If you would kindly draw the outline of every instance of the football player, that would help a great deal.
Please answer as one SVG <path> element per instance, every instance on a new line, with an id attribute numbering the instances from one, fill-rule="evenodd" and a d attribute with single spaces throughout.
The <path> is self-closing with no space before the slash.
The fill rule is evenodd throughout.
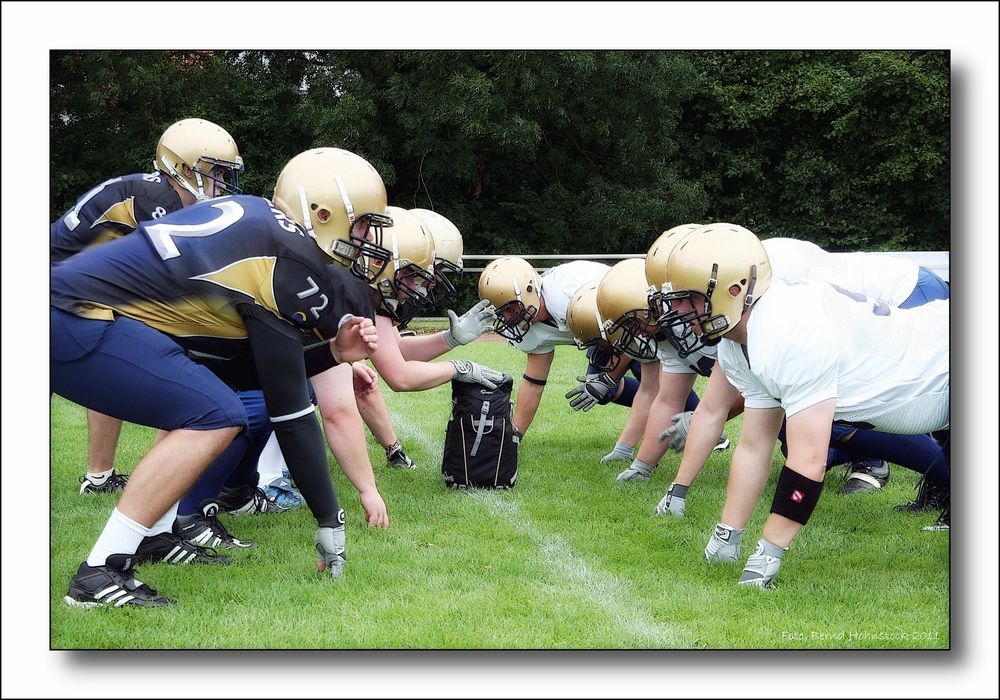
<path id="1" fill-rule="evenodd" d="M 552 363 L 556 346 L 576 344 L 565 319 L 570 300 L 581 287 L 601 280 L 610 268 L 604 264 L 588 261 L 574 261 L 553 267 L 540 276 L 526 260 L 513 255 L 493 260 L 481 273 L 478 287 L 480 298 L 489 302 L 496 310 L 495 331 L 507 339 L 511 345 L 527 355 L 524 373 L 518 389 L 513 420 L 515 430 L 520 437 L 527 431 L 536 414 Z M 630 407 L 640 384 L 634 377 L 620 378 L 629 368 L 625 363 L 617 370 L 619 377 L 598 369 L 591 358 L 587 373 L 577 379 L 582 383 L 567 396 L 581 409 L 611 402 Z"/>
<path id="2" fill-rule="evenodd" d="M 788 459 L 779 476 L 770 514 L 754 553 L 748 558 L 738 584 L 765 588 L 773 585 L 785 553 L 800 528 L 807 523 L 821 494 L 833 422 L 906 435 L 917 435 L 949 429 L 949 386 L 948 301 L 937 300 L 912 309 L 900 309 L 830 283 L 792 278 L 774 279 L 767 253 L 755 235 L 740 226 L 713 223 L 692 232 L 672 251 L 666 263 L 665 278 L 670 281 L 659 297 L 669 310 L 660 327 L 672 335 L 681 354 L 717 344 L 718 362 L 728 381 L 743 395 L 745 403 L 742 436 L 734 453 L 727 496 L 755 502 L 763 490 L 782 420 L 787 418 Z"/>
<path id="3" fill-rule="evenodd" d="M 238 180 L 244 166 L 236 144 L 226 129 L 204 119 L 185 119 L 173 124 L 164 131 L 156 147 L 153 172 L 127 175 L 105 181 L 81 196 L 73 207 L 50 225 L 50 262 L 56 264 L 85 249 L 126 235 L 135 230 L 139 222 L 159 219 L 186 206 L 226 193 L 239 193 Z M 121 427 L 121 420 L 88 410 L 88 469 L 81 481 L 80 493 L 119 491 L 123 488 L 128 477 L 114 471 L 114 458 Z"/>
<path id="4" fill-rule="evenodd" d="M 326 158 L 316 150 L 285 186 L 299 196 L 291 203 L 237 194 L 203 202 L 151 222 L 140 223 L 135 234 L 83 252 L 52 268 L 51 377 L 53 391 L 77 403 L 115 417 L 168 431 L 138 464 L 100 537 L 72 580 L 65 600 L 70 605 L 161 606 L 173 602 L 133 577 L 133 570 L 151 533 L 168 526 L 169 508 L 189 489 L 202 471 L 248 429 L 247 411 L 231 388 L 193 356 L 224 358 L 249 347 L 274 429 L 297 483 L 318 525 L 314 540 L 318 555 L 317 568 L 340 576 L 345 562 L 344 515 L 330 479 L 322 436 L 309 395 L 307 376 L 320 368 L 362 359 L 377 347 L 371 296 L 359 277 L 392 256 L 381 244 L 384 228 L 390 226 L 382 180 L 368 162 L 344 150 Z M 303 333 L 331 341 L 308 354 L 303 352 Z M 351 260 L 351 273 L 329 263 L 334 254 Z"/>
<path id="5" fill-rule="evenodd" d="M 597 296 L 598 309 L 605 322 L 605 333 L 610 337 L 613 350 L 651 364 L 647 372 L 656 378 L 651 407 L 647 402 L 635 418 L 637 431 L 644 438 L 638 454 L 628 467 L 618 475 L 617 481 L 648 480 L 667 448 L 656 438 L 667 426 L 670 417 L 682 411 L 693 411 L 700 401 L 693 389 L 696 375 L 707 376 L 714 361 L 708 353 L 682 360 L 666 340 L 658 341 L 656 321 L 650 314 L 644 259 L 629 259 L 616 264 L 600 283 Z M 723 431 L 713 449 L 720 450 L 728 448 L 729 440 Z M 683 234 L 685 227 L 678 227 L 663 234 L 668 238 Z M 658 361 L 660 371 L 654 366 Z"/>
<path id="6" fill-rule="evenodd" d="M 763 242 L 774 276 L 816 279 L 859 290 L 891 307 L 910 308 L 930 300 L 948 298 L 948 285 L 932 272 L 910 261 L 885 255 L 864 253 L 829 253 L 811 243 L 777 237 Z M 918 472 L 923 476 L 917 500 L 896 508 L 905 511 L 940 508 L 946 506 L 949 483 L 940 445 L 929 435 L 898 435 L 833 424 L 827 469 L 850 462 L 850 474 L 840 492 L 848 494 L 881 488 L 889 479 L 888 461 Z M 742 395 L 719 374 L 710 377 L 703 399 L 696 412 L 674 415 L 673 424 L 659 437 L 682 455 L 677 475 L 655 510 L 656 514 L 684 515 L 688 490 L 707 460 L 711 433 L 743 409 Z M 711 549 L 724 548 L 723 542 L 738 544 L 744 522 L 729 511 L 719 525 Z M 662 249 L 654 256 L 654 245 L 647 260 L 647 271 L 655 289 L 661 289 L 665 281 L 666 258 Z M 787 455 L 784 423 L 779 434 L 782 452 Z M 697 353 L 714 352 L 714 345 L 698 349 Z M 662 307 L 654 293 L 653 306 Z M 734 528 L 734 520 L 742 524 Z"/>

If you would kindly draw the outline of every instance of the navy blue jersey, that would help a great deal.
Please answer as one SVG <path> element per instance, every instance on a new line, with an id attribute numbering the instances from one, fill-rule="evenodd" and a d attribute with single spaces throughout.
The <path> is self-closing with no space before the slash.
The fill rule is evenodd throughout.
<path id="1" fill-rule="evenodd" d="M 52 269 L 52 305 L 82 317 L 109 320 L 116 314 L 136 319 L 173 337 L 187 351 L 225 359 L 247 350 L 247 333 L 243 318 L 250 307 L 283 320 L 314 340 L 334 337 L 345 314 L 373 317 L 374 312 L 368 286 L 344 269 L 331 265 L 312 238 L 264 198 L 246 195 L 219 198 L 179 210 L 159 220 L 141 223 L 133 235 L 81 252 Z"/>
<path id="2" fill-rule="evenodd" d="M 183 207 L 178 194 L 161 173 L 155 171 L 147 174 L 133 174 L 105 181 L 79 198 L 73 207 L 50 225 L 50 263 L 60 262 L 88 247 L 117 239 L 134 231 L 140 222 L 161 218 Z"/>

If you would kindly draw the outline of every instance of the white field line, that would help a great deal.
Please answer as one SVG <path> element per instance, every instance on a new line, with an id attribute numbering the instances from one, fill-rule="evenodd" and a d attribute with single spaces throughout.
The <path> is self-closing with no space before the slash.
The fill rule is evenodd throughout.
<path id="1" fill-rule="evenodd" d="M 559 574 L 566 582 L 565 590 L 572 596 L 587 600 L 612 615 L 619 628 L 635 640 L 637 648 L 674 648 L 687 646 L 674 626 L 652 620 L 644 608 L 644 603 L 631 593 L 626 582 L 608 572 L 596 570 L 559 535 L 547 533 L 526 515 L 518 505 L 500 492 L 484 490 L 470 490 L 468 495 L 482 503 L 494 516 L 501 517 L 521 534 L 533 540 L 537 547 L 539 565 Z M 428 466 L 440 464 L 443 449 L 440 441 L 432 441 L 427 437 L 427 433 L 402 412 L 393 412 L 392 421 L 397 430 L 407 433 L 406 439 L 418 442 L 430 459 Z"/>

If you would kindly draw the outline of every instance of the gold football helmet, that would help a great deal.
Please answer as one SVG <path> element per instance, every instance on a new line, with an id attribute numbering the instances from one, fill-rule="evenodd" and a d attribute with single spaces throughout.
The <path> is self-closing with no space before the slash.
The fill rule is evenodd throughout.
<path id="1" fill-rule="evenodd" d="M 463 270 L 463 240 L 460 231 L 449 219 L 431 210 L 417 208 L 408 210 L 422 221 L 433 237 L 435 249 L 434 269 L 435 282 L 428 294 L 428 307 L 443 307 L 450 303 L 456 293 L 455 285 L 448 276 L 460 277 Z"/>
<path id="2" fill-rule="evenodd" d="M 612 348 L 637 360 L 655 360 L 657 347 L 655 335 L 658 329 L 648 307 L 647 294 L 648 286 L 644 273 L 645 261 L 641 258 L 630 258 L 615 264 L 605 275 L 599 284 L 597 296 L 597 308 L 604 321 L 604 335 L 611 339 Z"/>
<path id="3" fill-rule="evenodd" d="M 676 226 L 664 232 L 657 238 L 649 249 L 646 256 L 645 271 L 646 278 L 649 284 L 648 299 L 649 307 L 654 319 L 660 319 L 665 311 L 662 302 L 662 288 L 666 281 L 666 263 L 671 253 L 679 242 L 696 229 L 700 228 L 702 224 L 689 223 Z"/>
<path id="4" fill-rule="evenodd" d="M 375 169 L 363 158 L 348 151 L 336 148 L 316 148 L 301 153 L 290 160 L 278 176 L 272 200 L 274 205 L 313 236 L 322 251 L 371 285 L 391 257 L 391 250 L 383 245 L 384 229 L 394 224 L 387 212 L 387 197 L 384 183 Z"/>
<path id="5" fill-rule="evenodd" d="M 662 295 L 664 304 L 670 306 L 670 311 L 660 324 L 683 357 L 706 345 L 714 345 L 741 320 L 743 314 L 770 286 L 772 274 L 766 251 L 755 234 L 740 226 L 727 223 L 716 223 L 703 226 L 687 235 L 674 249 L 667 262 Z M 674 310 L 684 301 L 690 302 L 690 309 Z"/>
<path id="6" fill-rule="evenodd" d="M 485 267 L 480 277 L 478 288 L 480 298 L 488 300 L 496 309 L 495 331 L 500 335 L 516 342 L 522 341 L 539 309 L 541 295 L 541 280 L 534 268 L 522 257 L 506 256 L 495 260 Z"/>
<path id="7" fill-rule="evenodd" d="M 588 353 L 590 362 L 602 371 L 610 371 L 616 367 L 621 355 L 612 347 L 616 336 L 607 336 L 605 329 L 605 321 L 598 309 L 597 300 L 599 281 L 594 281 L 586 284 L 578 290 L 571 299 L 567 308 L 567 325 L 573 334 L 576 344 L 582 349 L 594 349 Z"/>
<path id="8" fill-rule="evenodd" d="M 154 161 L 155 168 L 170 177 L 200 202 L 211 198 L 205 190 L 209 180 L 215 182 L 215 197 L 224 191 L 228 194 L 240 194 L 238 179 L 244 168 L 236 143 L 226 130 L 214 123 L 203 119 L 191 118 L 176 122 L 165 130 L 157 145 Z M 185 164 L 192 170 L 191 174 L 186 176 L 184 169 Z"/>
<path id="9" fill-rule="evenodd" d="M 428 291 L 434 282 L 434 245 L 432 236 L 419 218 L 404 209 L 391 206 L 386 209 L 393 222 L 392 226 L 383 233 L 383 242 L 392 255 L 370 284 L 377 293 L 377 305 L 379 310 L 400 324 L 408 323 L 425 305 Z"/>

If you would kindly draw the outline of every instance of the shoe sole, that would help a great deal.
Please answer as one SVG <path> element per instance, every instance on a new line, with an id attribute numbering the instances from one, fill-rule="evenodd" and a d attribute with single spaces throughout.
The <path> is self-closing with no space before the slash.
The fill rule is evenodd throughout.
<path id="1" fill-rule="evenodd" d="M 76 599 L 69 595 L 65 595 L 63 600 L 68 606 L 75 607 L 82 609 L 89 609 L 105 607 L 110 608 L 115 608 L 144 607 L 148 608 L 167 607 L 174 604 L 173 601 L 163 604 L 143 605 L 139 604 L 131 605 L 127 604 L 120 606 L 113 605 L 113 602 L 104 603 L 96 601 L 81 601 Z"/>

